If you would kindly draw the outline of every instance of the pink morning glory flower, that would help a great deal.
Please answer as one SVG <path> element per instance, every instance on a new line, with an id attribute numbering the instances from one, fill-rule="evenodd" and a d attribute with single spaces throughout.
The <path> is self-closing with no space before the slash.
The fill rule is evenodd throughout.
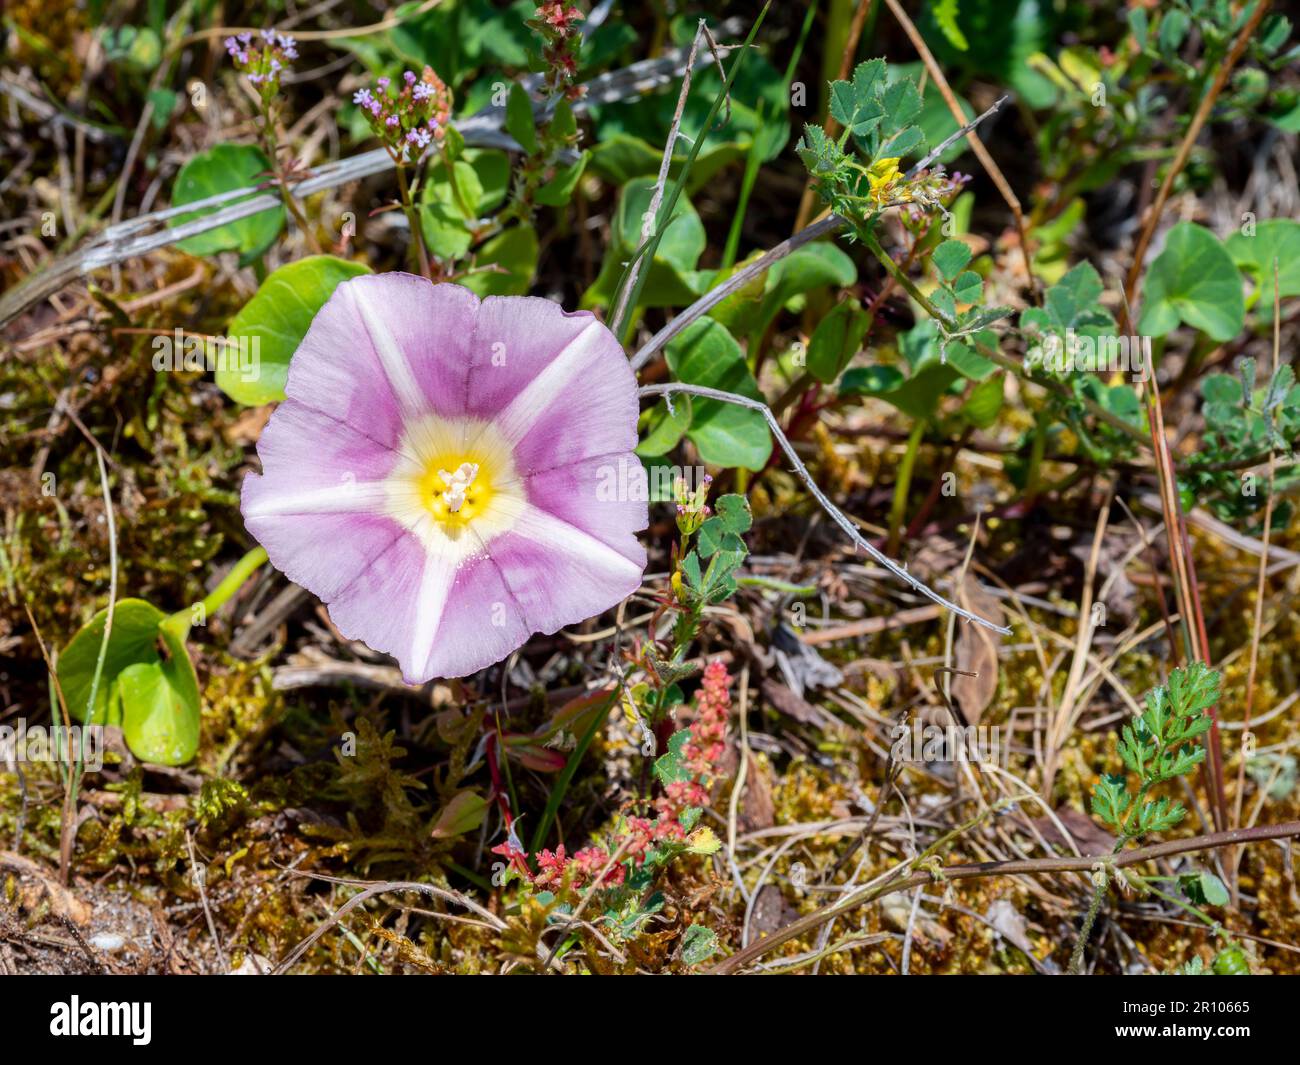
<path id="1" fill-rule="evenodd" d="M 643 468 L 636 457 L 638 402 L 634 375 L 616 338 L 590 313 L 566 313 L 556 303 L 533 297 L 477 297 L 464 287 L 400 273 L 356 277 L 340 285 L 318 314 L 290 363 L 285 400 L 273 413 L 257 445 L 264 472 L 247 476 L 241 493 L 244 521 L 279 570 L 326 602 L 338 630 L 396 658 L 408 683 L 468 675 L 502 659 L 538 632 L 548 634 L 607 610 L 639 587 L 647 556 L 635 533 L 647 526 L 647 510 Z"/>

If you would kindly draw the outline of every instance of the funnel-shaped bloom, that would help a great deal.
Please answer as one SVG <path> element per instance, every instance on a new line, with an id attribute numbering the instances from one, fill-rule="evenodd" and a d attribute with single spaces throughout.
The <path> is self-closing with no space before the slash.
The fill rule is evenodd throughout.
<path id="1" fill-rule="evenodd" d="M 643 468 L 636 456 L 638 404 L 634 377 L 617 339 L 589 313 L 571 314 L 540 298 L 490 297 L 481 301 L 467 289 L 400 273 L 357 277 L 340 285 L 316 317 L 290 364 L 285 399 L 264 428 L 258 447 L 264 473 L 246 477 L 241 498 L 245 523 L 281 571 L 325 601 L 340 632 L 396 657 L 408 682 L 467 675 L 503 658 L 537 632 L 549 633 L 604 611 L 638 588 L 647 557 L 635 534 L 648 524 Z"/>

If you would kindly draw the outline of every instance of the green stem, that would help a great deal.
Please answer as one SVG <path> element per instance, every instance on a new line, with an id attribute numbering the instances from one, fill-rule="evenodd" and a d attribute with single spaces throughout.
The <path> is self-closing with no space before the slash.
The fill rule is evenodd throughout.
<path id="1" fill-rule="evenodd" d="M 208 594 L 198 605 L 201 610 L 201 615 L 204 619 L 220 609 L 242 586 L 253 573 L 268 560 L 266 550 L 259 545 L 248 552 L 236 563 L 213 591 Z M 183 639 L 187 636 L 193 617 L 193 606 L 175 612 L 162 623 Z"/>
<path id="2" fill-rule="evenodd" d="M 535 854 L 541 850 L 559 808 L 585 753 L 602 727 L 611 709 L 617 701 L 621 692 L 621 688 L 614 691 L 604 705 L 598 709 L 591 723 L 572 752 L 556 780 L 531 841 L 530 853 Z"/>
<path id="3" fill-rule="evenodd" d="M 1086 945 L 1107 890 L 1107 883 L 1096 888 L 1088 910 L 1086 914 L 1070 959 L 1069 972 L 1073 975 L 1081 975 L 1083 971 L 1084 959 Z"/>
<path id="4" fill-rule="evenodd" d="M 322 250 L 314 232 L 309 225 L 296 198 L 289 190 L 283 169 L 278 156 L 278 139 L 275 129 L 275 119 L 268 111 L 265 116 L 264 137 L 282 201 L 316 254 L 320 254 Z"/>
<path id="5" fill-rule="evenodd" d="M 412 201 L 404 166 L 399 163 L 396 168 L 397 177 L 402 204 L 411 230 L 411 242 L 412 256 L 420 274 L 425 277 L 430 277 L 429 264 L 424 244 L 419 215 Z"/>
<path id="6" fill-rule="evenodd" d="M 760 140 L 757 133 L 752 140 L 746 161 L 746 165 L 731 225 L 729 230 L 720 265 L 720 274 L 727 271 L 735 264 L 743 225 L 747 211 L 749 200 L 762 162 L 760 148 Z M 757 129 L 761 129 L 764 115 L 765 101 L 761 100 L 757 112 Z"/>
<path id="7" fill-rule="evenodd" d="M 1199 908 L 1185 900 L 1152 886 L 1154 882 L 1165 878 L 1156 877 L 1152 878 L 1142 878 L 1142 884 L 1144 889 L 1172 905 L 1176 906 L 1203 923 L 1220 938 L 1231 944 L 1235 944 L 1235 940 L 1226 932 L 1221 923 Z"/>
<path id="8" fill-rule="evenodd" d="M 1022 379 L 1035 384 L 1069 401 L 1078 400 L 1093 415 L 1136 442 L 1150 449 L 1151 441 L 1148 434 L 1103 407 L 1094 400 L 1084 397 L 1077 397 L 1062 383 L 1050 378 L 1032 378 L 1018 361 L 983 343 L 970 338 L 979 354 Z M 885 252 L 870 226 L 859 226 L 856 231 L 867 248 L 891 276 L 925 312 L 946 328 L 953 325 L 916 286 Z"/>
<path id="9" fill-rule="evenodd" d="M 1031 501 L 1036 497 L 1039 491 L 1041 475 L 1041 465 L 1045 452 L 1047 433 L 1047 426 L 1044 418 L 1036 413 L 1034 434 L 1031 444 L 1031 450 L 1028 463 L 1024 493 L 1024 499 Z"/>
<path id="10" fill-rule="evenodd" d="M 914 467 L 927 424 L 924 420 L 917 420 L 909 436 L 906 449 L 896 479 L 889 518 L 888 554 L 893 555 L 897 553 L 901 527 L 905 514 Z"/>
<path id="11" fill-rule="evenodd" d="M 663 235 L 674 216 L 674 211 L 691 169 L 738 74 L 771 5 L 771 0 L 766 1 L 730 66 L 723 84 L 715 98 L 692 144 L 676 180 L 660 205 L 654 234 L 639 252 L 645 259 L 644 267 L 636 271 L 625 304 L 624 321 L 610 321 L 610 329 L 626 346 L 631 340 L 633 324 L 631 311 L 639 305 L 641 293 Z M 620 279 L 619 290 L 629 281 L 630 262 Z"/>
<path id="12" fill-rule="evenodd" d="M 1069 972 L 1074 975 L 1082 974 L 1087 942 L 1101 905 L 1105 897 L 1110 878 L 1096 889 L 1078 936 L 1071 958 Z M 1150 788 L 1152 782 L 1147 781 L 1141 785 L 1129 808 L 1112 851 L 1112 856 L 1118 855 L 1133 837 L 1129 831 L 1132 821 Z"/>

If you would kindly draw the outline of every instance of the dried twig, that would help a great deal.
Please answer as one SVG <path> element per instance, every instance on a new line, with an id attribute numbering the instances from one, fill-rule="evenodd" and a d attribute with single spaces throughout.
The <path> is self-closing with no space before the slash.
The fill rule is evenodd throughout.
<path id="1" fill-rule="evenodd" d="M 216 949 L 222 973 L 228 973 L 230 968 L 210 906 L 206 890 L 206 866 L 200 863 L 195 850 L 192 833 L 187 831 L 186 836 L 187 849 L 191 867 L 193 882 L 197 890 L 208 928 Z"/>
<path id="2" fill-rule="evenodd" d="M 829 499 L 817 484 L 781 428 L 775 416 L 766 403 L 736 394 L 706 387 L 680 383 L 669 383 L 642 386 L 640 396 L 661 395 L 671 404 L 672 394 L 688 394 L 744 407 L 762 413 L 771 433 L 793 465 L 793 471 L 802 481 L 819 504 L 856 546 L 920 594 L 959 616 L 1004 634 L 1010 634 L 1010 629 L 997 625 L 962 608 L 941 596 L 862 537 L 853 524 Z"/>
<path id="3" fill-rule="evenodd" d="M 1223 832 L 1160 843 L 1111 855 L 1008 860 L 961 864 L 943 867 L 937 875 L 946 881 L 1017 875 L 1048 876 L 1064 872 L 1087 872 L 1099 861 L 1107 861 L 1119 869 L 1163 857 L 1260 841 L 1300 837 L 1300 820 L 1278 824 Z M 797 920 L 713 966 L 708 975 L 722 975 L 736 972 L 782 944 L 803 935 L 827 921 L 863 904 L 931 882 L 936 874 L 926 871 L 898 877 L 883 883 L 868 884 Z"/>
<path id="4" fill-rule="evenodd" d="M 997 164 L 977 136 L 972 132 L 967 135 L 968 142 L 1013 214 L 1019 236 L 1021 251 L 1030 291 L 1036 297 L 1037 283 L 1033 270 L 1028 247 L 1028 236 L 1021 204 Z M 942 71 L 918 30 L 897 0 L 884 0 L 913 44 L 950 111 L 959 124 L 965 116 Z"/>
<path id="5" fill-rule="evenodd" d="M 426 894 L 460 906 L 471 911 L 488 923 L 497 931 L 504 931 L 507 926 L 499 917 L 460 892 L 433 884 L 405 881 L 375 882 L 354 881 L 327 877 L 314 877 L 350 886 L 362 886 L 362 890 L 346 902 L 299 944 L 274 967 L 273 974 L 282 975 L 301 959 L 311 947 L 317 941 L 347 914 L 371 898 L 387 892 L 414 892 Z M 314 876 L 314 874 L 299 873 L 305 876 Z"/>
<path id="6" fill-rule="evenodd" d="M 33 304 L 51 296 L 78 278 L 154 250 L 282 204 L 278 194 L 253 187 L 221 193 L 178 207 L 171 207 L 112 225 L 75 252 L 60 259 L 0 296 L 0 328 Z M 579 113 L 593 104 L 616 102 L 646 93 L 680 75 L 688 50 L 675 49 L 655 59 L 638 62 L 585 83 L 586 95 L 573 106 Z M 385 149 L 377 149 L 317 167 L 289 190 L 297 199 L 392 169 L 394 160 Z M 504 107 L 490 107 L 454 124 L 469 146 L 517 149 L 517 144 L 502 130 Z M 169 220 L 201 210 L 221 207 L 211 213 L 172 227 Z M 734 33 L 734 24 L 729 21 L 719 31 Z"/>
<path id="7" fill-rule="evenodd" d="M 631 359 L 630 365 L 634 371 L 642 367 L 673 338 L 727 297 L 766 271 L 775 263 L 800 247 L 846 225 L 846 220 L 835 214 L 830 214 L 776 245 L 761 257 L 732 274 L 727 280 L 707 293 L 676 316 L 640 348 Z M 911 179 L 956 141 L 999 110 L 1009 97 L 1003 96 L 987 110 L 948 137 L 926 156 L 907 171 L 906 178 Z M 904 205 L 907 200 L 883 205 L 882 209 Z"/>
<path id="8" fill-rule="evenodd" d="M 692 76 L 701 39 L 707 40 L 725 86 L 726 73 L 722 66 L 717 44 L 704 19 L 700 19 L 691 45 L 673 118 L 665 145 L 657 178 L 648 208 L 643 218 L 641 237 L 643 249 L 647 247 L 653 236 L 680 130 L 680 126 L 692 82 Z M 637 279 L 644 266 L 646 256 L 643 251 L 633 257 L 619 290 L 617 299 L 610 318 L 610 329 L 616 336 L 621 334 L 629 310 L 629 302 L 637 287 Z M 708 130 L 701 130 L 698 135 L 702 137 L 707 135 Z M 727 102 L 729 118 L 730 98 L 728 93 Z"/>
<path id="9" fill-rule="evenodd" d="M 1151 207 L 1134 249 L 1133 258 L 1126 281 L 1123 332 L 1131 332 L 1130 306 L 1136 303 L 1146 253 L 1174 183 L 1189 158 L 1193 146 L 1231 72 L 1239 60 L 1256 28 L 1270 6 L 1272 0 L 1261 0 L 1239 34 L 1224 62 L 1220 65 L 1209 88 L 1204 94 L 1174 158 L 1167 170 L 1154 202 Z"/>
<path id="10" fill-rule="evenodd" d="M 1263 521 L 1262 540 L 1263 545 L 1258 570 L 1243 724 L 1242 748 L 1239 762 L 1232 825 L 1240 826 L 1245 788 L 1245 775 L 1248 756 L 1251 719 L 1255 700 L 1259 646 L 1262 633 L 1268 557 L 1275 498 L 1276 455 L 1271 448 L 1269 456 L 1267 493 Z M 1274 258 L 1274 308 L 1271 380 L 1276 374 L 1280 361 L 1280 310 L 1279 261 Z M 1230 883 L 1235 905 L 1238 895 L 1237 869 L 1241 853 L 1240 848 L 1233 848 L 1226 857 Z M 1271 411 L 1270 425 L 1276 422 L 1276 411 Z"/>

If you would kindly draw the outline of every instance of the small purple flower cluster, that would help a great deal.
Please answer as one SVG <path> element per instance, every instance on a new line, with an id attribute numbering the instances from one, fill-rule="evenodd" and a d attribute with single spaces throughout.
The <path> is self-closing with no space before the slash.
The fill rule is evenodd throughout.
<path id="1" fill-rule="evenodd" d="M 237 69 L 246 75 L 250 83 L 257 88 L 263 100 L 267 102 L 278 93 L 281 77 L 290 62 L 298 58 L 295 39 L 272 28 L 261 30 L 261 44 L 254 44 L 252 34 L 245 32 L 224 39 L 224 44 Z"/>
<path id="2" fill-rule="evenodd" d="M 451 117 L 452 99 L 451 89 L 427 65 L 420 77 L 408 69 L 403 75 L 403 87 L 395 94 L 389 92 L 392 79 L 385 77 L 378 78 L 375 91 L 365 87 L 354 94 L 353 103 L 360 107 L 373 131 L 398 162 L 409 162 L 417 159 L 430 144 L 443 141 Z"/>

